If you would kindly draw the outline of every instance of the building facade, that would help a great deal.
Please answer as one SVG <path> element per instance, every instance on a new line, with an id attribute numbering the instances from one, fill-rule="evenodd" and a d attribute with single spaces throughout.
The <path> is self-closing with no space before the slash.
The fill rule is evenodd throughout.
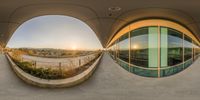
<path id="1" fill-rule="evenodd" d="M 200 44 L 197 38 L 193 35 L 191 31 L 178 23 L 169 20 L 161 19 L 148 19 L 144 20 L 141 20 L 128 25 L 120 30 L 112 39 L 108 46 L 108 50 L 112 58 L 122 67 L 126 70 L 130 72 L 141 76 L 150 77 L 163 77 L 172 75 L 182 71 L 188 67 L 197 59 L 200 54 Z"/>

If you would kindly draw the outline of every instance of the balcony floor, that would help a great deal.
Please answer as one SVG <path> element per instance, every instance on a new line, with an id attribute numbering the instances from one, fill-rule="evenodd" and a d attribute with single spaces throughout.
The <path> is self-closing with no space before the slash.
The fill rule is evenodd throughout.
<path id="1" fill-rule="evenodd" d="M 74 87 L 69 88 L 51 89 L 40 88 L 26 84 L 22 80 L 18 78 L 12 70 L 5 56 L 0 54 L 0 99 L 3 100 L 128 100 L 132 99 L 137 100 L 179 100 L 199 100 L 200 96 L 200 65 L 200 58 L 191 66 L 185 70 L 175 75 L 169 77 L 161 78 L 149 78 L 138 76 L 128 72 L 122 68 L 111 59 L 107 53 L 105 53 L 98 67 L 93 76 L 83 83 Z"/>

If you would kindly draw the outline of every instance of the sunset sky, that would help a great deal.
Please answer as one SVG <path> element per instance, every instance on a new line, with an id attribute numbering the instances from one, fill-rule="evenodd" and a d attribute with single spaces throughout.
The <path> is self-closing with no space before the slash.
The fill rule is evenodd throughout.
<path id="1" fill-rule="evenodd" d="M 15 32 L 11 38 L 7 45 L 7 47 L 14 48 L 26 47 L 37 48 L 50 48 L 69 49 L 74 49 L 72 50 L 79 49 L 101 49 L 102 47 L 96 35 L 88 25 L 87 25 L 83 22 L 75 18 L 70 17 L 66 16 L 54 15 L 47 15 L 49 16 L 45 16 L 37 17 L 27 21 L 20 26 Z"/>

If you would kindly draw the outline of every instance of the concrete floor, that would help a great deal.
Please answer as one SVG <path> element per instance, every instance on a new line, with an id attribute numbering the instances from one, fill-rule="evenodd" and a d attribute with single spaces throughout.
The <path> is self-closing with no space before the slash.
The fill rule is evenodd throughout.
<path id="1" fill-rule="evenodd" d="M 118 65 L 110 58 L 108 54 L 104 54 L 104 55 L 98 67 L 93 76 L 83 83 L 74 87 L 68 88 L 54 89 L 50 89 L 40 88 L 29 85 L 25 83 L 17 77 L 10 67 L 8 62 L 4 55 L 0 55 L 0 100 L 199 100 L 200 98 L 200 58 L 191 66 L 187 69 L 175 75 L 169 77 L 161 78 L 147 78 L 135 75 L 128 72 L 123 69 Z"/>

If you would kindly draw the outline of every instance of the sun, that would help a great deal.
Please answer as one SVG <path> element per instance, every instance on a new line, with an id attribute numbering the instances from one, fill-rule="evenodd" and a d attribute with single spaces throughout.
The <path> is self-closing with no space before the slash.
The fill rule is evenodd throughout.
<path id="1" fill-rule="evenodd" d="M 139 48 L 137 44 L 135 44 L 131 47 L 136 50 L 137 49 Z"/>
<path id="2" fill-rule="evenodd" d="M 74 45 L 70 48 L 73 50 L 77 50 L 77 46 L 75 45 Z"/>

